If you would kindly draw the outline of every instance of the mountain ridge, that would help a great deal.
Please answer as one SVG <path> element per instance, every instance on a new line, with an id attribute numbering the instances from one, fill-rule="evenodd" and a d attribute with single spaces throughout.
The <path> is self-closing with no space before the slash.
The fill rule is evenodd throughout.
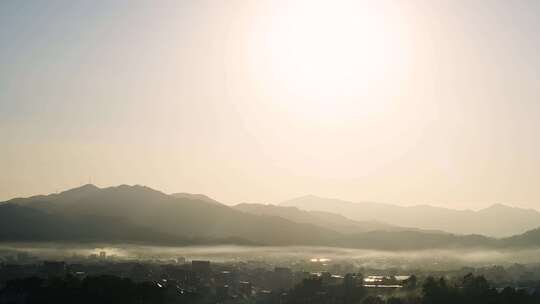
<path id="1" fill-rule="evenodd" d="M 337 199 L 322 198 L 312 195 L 307 195 L 279 203 L 280 206 L 293 206 L 310 211 L 324 211 L 338 213 L 351 219 L 359 221 L 376 220 L 398 226 L 413 227 L 421 229 L 438 230 L 460 234 L 480 234 L 495 237 L 507 237 L 534 229 L 540 225 L 540 212 L 533 209 L 526 209 L 499 204 L 495 204 L 489 207 L 477 211 L 452 209 L 427 205 L 401 206 L 383 203 L 363 202 L 358 203 Z"/>
<path id="2" fill-rule="evenodd" d="M 120 186 L 101 188 L 86 187 L 81 189 L 73 189 L 56 194 L 8 201 L 0 204 L 0 241 L 82 241 L 133 242 L 155 244 L 192 245 L 207 242 L 214 244 L 253 244 L 275 246 L 301 245 L 393 250 L 408 250 L 454 248 L 488 248 L 497 249 L 520 248 L 540 248 L 540 229 L 533 229 L 522 234 L 499 239 L 473 234 L 462 235 L 421 230 L 368 230 L 336 231 L 315 221 L 332 219 L 359 224 L 342 216 L 323 212 L 309 212 L 295 208 L 276 209 L 308 216 L 307 222 L 296 222 L 284 215 L 251 214 L 228 206 L 195 199 L 178 198 L 144 186 Z M 270 208 L 284 208 L 277 205 Z"/>
<path id="3" fill-rule="evenodd" d="M 281 206 L 269 204 L 257 204 L 241 203 L 233 206 L 235 209 L 253 214 L 260 215 L 278 216 L 296 222 L 307 223 L 324 227 L 341 233 L 348 234 L 359 233 L 380 230 L 393 231 L 420 230 L 415 228 L 395 226 L 375 221 L 355 221 L 339 214 L 322 211 L 306 211 L 293 206 Z"/>

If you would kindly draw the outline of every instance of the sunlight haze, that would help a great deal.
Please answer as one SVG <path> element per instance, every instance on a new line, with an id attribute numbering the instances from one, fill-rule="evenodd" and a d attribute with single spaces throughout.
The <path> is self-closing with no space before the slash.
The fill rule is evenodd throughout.
<path id="1" fill-rule="evenodd" d="M 64 190 L 88 183 L 105 187 L 122 184 L 141 184 L 169 193 L 183 192 L 202 193 L 224 203 L 276 203 L 308 194 L 354 201 L 386 202 L 401 205 L 427 204 L 459 209 L 480 209 L 496 203 L 539 209 L 540 151 L 540 102 L 539 97 L 540 1 L 336 1 L 159 1 L 54 1 L 7 1 L 0 4 L 0 200 Z"/>

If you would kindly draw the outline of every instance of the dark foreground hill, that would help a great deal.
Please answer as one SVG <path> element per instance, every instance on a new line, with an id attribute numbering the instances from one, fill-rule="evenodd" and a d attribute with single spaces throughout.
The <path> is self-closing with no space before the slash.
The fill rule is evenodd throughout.
<path id="1" fill-rule="evenodd" d="M 9 216 L 22 218 L 0 224 L 13 233 L 26 228 L 25 222 L 35 230 L 48 230 L 48 223 L 58 220 L 60 227 L 82 227 L 89 230 L 88 236 L 94 231 L 95 238 L 110 239 L 109 234 L 114 234 L 115 226 L 96 223 L 100 228 L 95 230 L 89 219 L 115 219 L 118 226 L 127 226 L 147 229 L 167 240 L 175 237 L 180 240 L 191 239 L 222 239 L 235 238 L 258 244 L 289 245 L 301 244 L 320 245 L 340 237 L 338 233 L 312 225 L 296 223 L 277 217 L 251 215 L 220 204 L 193 196 L 176 197 L 142 186 L 120 186 L 101 189 L 89 184 L 79 188 L 69 190 L 58 194 L 11 200 L 0 211 L 5 214 L 13 209 L 10 205 L 26 207 Z M 55 231 L 47 234 L 58 237 L 72 233 L 56 227 L 59 225 L 49 227 Z M 27 214 L 40 219 L 31 224 L 24 220 Z M 139 239 L 144 238 L 136 233 L 123 239 Z M 4 239 L 14 239 L 9 235 L 4 235 Z M 153 236 L 150 240 L 156 240 Z"/>
<path id="2" fill-rule="evenodd" d="M 254 214 L 229 207 L 196 195 L 171 196 L 144 186 L 122 186 L 99 189 L 91 184 L 57 194 L 13 200 L 0 204 L 0 241 L 83 241 L 130 242 L 171 245 L 184 245 L 210 243 L 215 244 L 233 243 L 237 244 L 334 246 L 373 249 L 402 250 L 441 248 L 507 248 L 540 247 L 540 231 L 531 231 L 525 234 L 505 239 L 496 239 L 478 235 L 457 235 L 446 233 L 416 230 L 401 230 L 389 225 L 363 231 L 365 223 L 359 223 L 326 213 L 305 213 L 296 209 L 296 216 L 318 216 L 321 222 L 283 215 Z M 339 219 L 345 222 L 339 226 Z"/>
<path id="3" fill-rule="evenodd" d="M 167 243 L 188 244 L 189 242 L 173 236 L 157 232 L 150 228 L 131 224 L 122 219 L 102 216 L 68 217 L 24 206 L 9 203 L 0 205 L 0 240 L 10 242 L 33 241 L 61 241 L 78 242 L 96 241 L 103 242 L 146 242 L 150 240 L 161 243 Z"/>

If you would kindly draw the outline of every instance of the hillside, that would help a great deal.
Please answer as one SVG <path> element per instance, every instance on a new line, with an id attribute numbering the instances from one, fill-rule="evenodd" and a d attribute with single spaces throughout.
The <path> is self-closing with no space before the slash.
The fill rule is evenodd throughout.
<path id="1" fill-rule="evenodd" d="M 273 205 L 251 204 L 242 203 L 234 206 L 235 209 L 248 213 L 259 215 L 275 216 L 287 219 L 295 222 L 315 225 L 336 231 L 345 234 L 349 234 L 360 233 L 379 230 L 388 231 L 399 231 L 410 230 L 409 228 L 399 227 L 386 224 L 374 221 L 355 221 L 335 213 L 320 211 L 308 211 L 302 210 L 296 207 L 290 207 Z"/>
<path id="2" fill-rule="evenodd" d="M 293 245 L 329 246 L 389 250 L 408 250 L 446 248 L 517 248 L 540 247 L 540 230 L 533 230 L 523 234 L 503 239 L 497 239 L 479 235 L 458 235 L 447 233 L 406 229 L 373 222 L 360 222 L 327 212 L 309 212 L 294 208 L 259 205 L 238 205 L 234 208 L 190 196 L 179 198 L 142 186 L 120 186 L 100 189 L 91 184 L 56 194 L 15 199 L 0 204 L 0 241 L 82 241 L 140 243 L 172 245 L 222 244 Z"/>
<path id="3" fill-rule="evenodd" d="M 36 210 L 44 211 L 42 215 L 81 220 L 90 217 L 103 217 L 121 219 L 126 223 L 151 229 L 159 233 L 178 237 L 179 239 L 194 238 L 220 239 L 233 237 L 259 244 L 290 245 L 299 244 L 320 245 L 339 237 L 338 233 L 313 225 L 297 223 L 278 217 L 251 215 L 220 204 L 194 198 L 179 198 L 142 186 L 129 186 L 125 185 L 100 189 L 90 184 L 82 187 L 47 196 L 37 196 L 25 199 L 17 199 L 7 202 Z"/>
<path id="4" fill-rule="evenodd" d="M 280 206 L 293 206 L 305 210 L 331 212 L 336 213 L 357 221 L 377 221 L 397 226 L 412 227 L 431 230 L 439 230 L 459 234 L 478 234 L 495 237 L 506 237 L 522 233 L 540 226 L 540 212 L 533 210 L 516 208 L 498 204 L 479 211 L 449 209 L 424 205 L 406 207 L 387 204 L 367 202 L 355 203 L 337 199 L 322 198 L 310 195 L 282 202 Z"/>
<path id="5" fill-rule="evenodd" d="M 120 218 L 114 218 L 99 216 L 71 217 L 67 217 L 16 204 L 7 203 L 0 205 L 0 240 L 17 242 L 24 241 L 58 241 L 81 242 L 94 241 L 117 242 L 147 242 L 152 240 L 156 243 L 190 244 L 189 240 L 185 240 L 162 233 L 159 233 L 148 227 L 143 227 L 128 223 Z"/>
<path id="6" fill-rule="evenodd" d="M 181 192 L 183 193 L 174 193 L 170 195 L 177 198 L 194 200 L 199 200 L 218 205 L 221 205 L 221 203 L 203 194 L 197 194 L 187 193 Z"/>

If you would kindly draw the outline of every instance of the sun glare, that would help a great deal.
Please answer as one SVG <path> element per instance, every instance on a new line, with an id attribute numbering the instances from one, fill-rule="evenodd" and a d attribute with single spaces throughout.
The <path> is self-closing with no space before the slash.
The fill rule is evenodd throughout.
<path id="1" fill-rule="evenodd" d="M 402 71 L 405 58 L 398 28 L 388 9 L 383 10 L 381 5 L 358 2 L 347 2 L 339 7 L 328 2 L 312 1 L 293 1 L 282 7 L 278 14 L 273 17 L 263 40 L 267 71 L 272 82 L 275 94 L 280 94 L 298 101 L 303 101 L 294 103 L 305 112 L 307 101 L 312 112 L 320 112 L 327 117 L 341 108 L 350 110 L 355 104 L 364 107 L 375 106 L 374 95 L 384 87 L 386 82 L 393 78 Z M 295 106 L 289 103 L 286 107 Z"/>

